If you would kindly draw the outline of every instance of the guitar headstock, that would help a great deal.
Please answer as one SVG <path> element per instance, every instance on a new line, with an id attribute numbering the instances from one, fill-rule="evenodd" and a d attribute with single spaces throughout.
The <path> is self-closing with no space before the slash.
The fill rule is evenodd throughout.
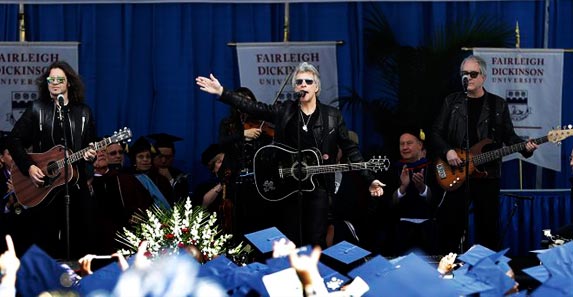
<path id="1" fill-rule="evenodd" d="M 117 131 L 111 136 L 109 137 L 110 143 L 114 143 L 125 142 L 129 141 L 132 136 L 132 133 L 130 129 L 126 127 L 124 127 L 124 128 Z"/>
<path id="2" fill-rule="evenodd" d="M 569 126 L 564 126 L 562 130 L 553 130 L 549 131 L 547 136 L 549 141 L 555 143 L 559 143 L 564 139 L 569 138 L 567 137 L 573 136 L 573 125 L 567 125 Z"/>
<path id="3" fill-rule="evenodd" d="M 384 157 L 378 156 L 379 157 L 374 157 L 370 159 L 367 163 L 367 165 L 368 169 L 374 172 L 384 171 L 388 170 L 390 166 L 390 162 L 388 158 L 385 156 Z"/>

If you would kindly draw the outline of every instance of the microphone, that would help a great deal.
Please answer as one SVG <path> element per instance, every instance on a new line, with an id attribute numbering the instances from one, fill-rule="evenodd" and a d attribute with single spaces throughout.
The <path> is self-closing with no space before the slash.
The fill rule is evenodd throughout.
<path id="1" fill-rule="evenodd" d="M 525 196 L 513 194 L 507 193 L 502 193 L 502 195 L 509 197 L 518 199 L 522 200 L 526 200 L 530 201 L 533 200 L 533 197 L 529 196 Z"/>
<path id="2" fill-rule="evenodd" d="M 61 94 L 60 93 L 57 97 L 58 105 L 58 113 L 59 113 L 58 117 L 60 121 L 63 121 L 63 116 L 62 109 L 64 105 L 64 96 Z"/>
<path id="3" fill-rule="evenodd" d="M 467 74 L 462 76 L 462 83 L 464 92 L 468 93 L 467 92 L 468 83 L 469 79 L 469 74 L 468 76 Z"/>
<path id="4" fill-rule="evenodd" d="M 308 92 L 304 90 L 300 90 L 302 91 L 296 92 L 294 93 L 294 97 L 296 98 L 300 98 L 306 95 Z"/>

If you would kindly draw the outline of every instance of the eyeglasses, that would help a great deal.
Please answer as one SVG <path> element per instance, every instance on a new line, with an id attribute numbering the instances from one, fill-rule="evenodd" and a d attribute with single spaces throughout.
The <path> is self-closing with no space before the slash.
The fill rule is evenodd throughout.
<path id="1" fill-rule="evenodd" d="M 110 151 L 108 154 L 111 156 L 121 155 L 125 152 L 122 150 L 117 150 L 115 151 Z"/>
<path id="2" fill-rule="evenodd" d="M 312 79 L 296 79 L 295 82 L 296 85 L 302 85 L 303 81 L 308 85 L 312 85 L 314 82 L 314 80 Z"/>
<path id="3" fill-rule="evenodd" d="M 52 84 L 55 85 L 63 83 L 67 80 L 66 79 L 65 77 L 54 76 L 56 77 L 47 77 L 46 81 L 47 79 L 48 84 Z"/>
<path id="4" fill-rule="evenodd" d="M 466 71 L 462 71 L 461 74 L 461 76 L 468 75 L 472 78 L 477 78 L 478 75 L 482 73 L 481 72 L 475 71 L 469 71 L 471 72 Z"/>

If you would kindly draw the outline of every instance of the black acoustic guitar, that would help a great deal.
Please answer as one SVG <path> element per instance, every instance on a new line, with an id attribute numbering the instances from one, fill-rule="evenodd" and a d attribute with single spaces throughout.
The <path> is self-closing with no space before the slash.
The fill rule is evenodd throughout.
<path id="1" fill-rule="evenodd" d="M 301 151 L 301 165 L 299 171 L 299 164 L 297 156 L 297 151 L 284 145 L 275 143 L 261 147 L 255 154 L 253 162 L 254 176 L 255 184 L 258 192 L 265 199 L 271 201 L 279 201 L 284 199 L 297 192 L 299 185 L 299 180 L 302 184 L 301 187 L 303 192 L 310 192 L 315 189 L 316 183 L 313 179 L 313 175 L 320 174 L 361 170 L 369 170 L 375 172 L 389 169 L 390 163 L 386 157 L 373 158 L 366 162 L 320 165 L 321 155 L 317 149 L 305 149 Z"/>

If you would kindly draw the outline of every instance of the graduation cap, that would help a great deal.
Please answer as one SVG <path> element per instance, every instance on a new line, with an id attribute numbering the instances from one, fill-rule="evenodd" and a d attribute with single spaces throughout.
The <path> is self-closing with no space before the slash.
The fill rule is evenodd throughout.
<path id="1" fill-rule="evenodd" d="M 570 242 L 563 245 L 557 246 L 544 253 L 536 255 L 540 261 L 541 260 L 543 267 L 545 267 L 549 276 L 532 294 L 532 296 L 570 296 L 573 289 L 573 242 Z"/>
<path id="2" fill-rule="evenodd" d="M 423 129 L 419 127 L 410 125 L 411 126 L 402 126 L 399 130 L 399 137 L 404 134 L 410 134 L 417 138 L 419 140 L 423 142 L 425 142 L 426 138 L 426 135 Z"/>
<path id="3" fill-rule="evenodd" d="M 26 296 L 37 296 L 46 291 L 53 291 L 69 289 L 72 284 L 70 282 L 70 277 L 65 269 L 54 259 L 36 245 L 32 245 L 24 254 L 20 259 L 20 266 L 17 273 L 16 289 L 19 295 Z"/>
<path id="4" fill-rule="evenodd" d="M 330 265 L 337 270 L 345 273 L 347 272 L 361 263 L 357 260 L 363 259 L 372 253 L 358 246 L 353 244 L 346 241 L 342 241 L 324 250 L 322 254 L 326 256 L 321 260 Z"/>
<path id="5" fill-rule="evenodd" d="M 367 283 L 370 288 L 363 296 L 456 296 L 458 295 L 453 285 L 446 280 L 440 278 L 439 274 L 435 268 L 417 255 L 411 253 L 393 264 L 389 261 L 378 255 L 359 267 L 351 271 L 349 274 L 353 278 L 360 277 Z M 417 285 L 411 285 L 414 280 Z"/>
<path id="6" fill-rule="evenodd" d="M 207 167 L 209 163 L 214 157 L 223 152 L 222 146 L 217 143 L 213 143 L 215 144 L 212 144 L 204 150 L 201 156 L 201 163 Z"/>
<path id="7" fill-rule="evenodd" d="M 246 238 L 263 254 L 271 252 L 273 249 L 274 242 L 284 238 L 284 239 L 289 240 L 286 236 L 275 227 L 272 227 L 265 229 L 251 233 L 245 235 Z"/>
<path id="8" fill-rule="evenodd" d="M 322 253 L 345 264 L 350 264 L 371 254 L 372 253 L 346 241 L 342 241 L 324 250 Z"/>
<path id="9" fill-rule="evenodd" d="M 88 296 L 93 292 L 97 292 L 101 293 L 104 291 L 109 293 L 113 290 L 117 283 L 123 271 L 117 262 L 113 262 L 97 270 L 92 274 L 88 275 L 84 277 L 79 281 L 78 292 L 82 296 Z"/>
<path id="10" fill-rule="evenodd" d="M 494 296 L 501 296 L 515 285 L 515 281 L 506 274 L 505 268 L 501 267 L 494 262 L 495 261 L 488 257 L 482 260 L 476 265 L 470 268 L 466 274 L 466 275 L 485 283 L 493 287 L 492 289 L 482 293 Z"/>
<path id="11" fill-rule="evenodd" d="M 148 135 L 148 137 L 154 140 L 155 146 L 156 148 L 160 148 L 162 147 L 174 149 L 174 144 L 175 142 L 183 140 L 183 138 L 165 133 L 154 133 L 156 134 L 152 134 Z"/>
<path id="12" fill-rule="evenodd" d="M 470 248 L 467 252 L 457 257 L 459 260 L 464 262 L 467 264 L 474 266 L 484 259 L 487 258 L 491 259 L 494 262 L 509 262 L 511 259 L 503 255 L 510 249 L 508 248 L 498 252 L 496 252 L 488 248 L 481 245 L 476 244 Z"/>
<path id="13" fill-rule="evenodd" d="M 144 137 L 139 137 L 129 148 L 129 152 L 128 152 L 130 159 L 133 164 L 135 164 L 135 156 L 139 153 L 146 151 L 150 151 L 152 155 L 156 154 L 156 150 L 155 149 L 148 140 Z"/>

